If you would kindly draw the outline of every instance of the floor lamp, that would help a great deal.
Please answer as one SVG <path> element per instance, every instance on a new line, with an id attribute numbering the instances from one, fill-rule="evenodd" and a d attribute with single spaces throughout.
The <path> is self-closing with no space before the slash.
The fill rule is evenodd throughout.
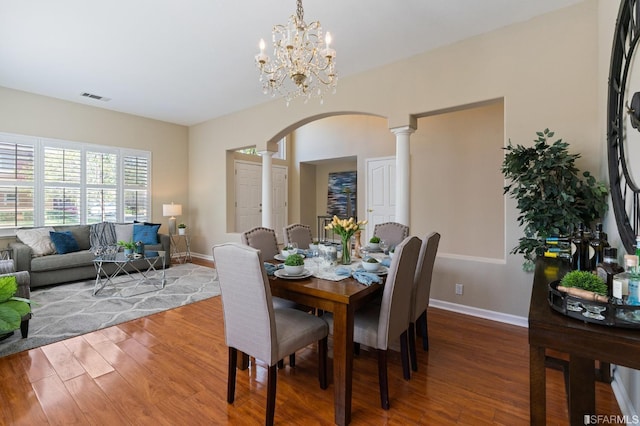
<path id="1" fill-rule="evenodd" d="M 173 202 L 170 204 L 163 204 L 163 216 L 167 217 L 168 216 L 170 217 L 168 226 L 169 228 L 169 235 L 173 235 L 176 234 L 176 220 L 175 216 L 182 216 L 182 205 L 178 204 L 174 204 Z"/>

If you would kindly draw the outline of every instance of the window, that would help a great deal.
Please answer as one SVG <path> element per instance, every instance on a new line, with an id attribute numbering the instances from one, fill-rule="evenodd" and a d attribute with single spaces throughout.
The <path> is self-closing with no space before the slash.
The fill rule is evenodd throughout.
<path id="1" fill-rule="evenodd" d="M 11 229 L 22 226 L 52 226 L 66 224 L 95 223 L 103 221 L 146 221 L 150 219 L 150 178 L 151 156 L 150 152 L 6 134 L 0 133 L 0 229 Z"/>
<path id="2" fill-rule="evenodd" d="M 274 154 L 272 158 L 286 160 L 286 137 L 284 137 L 277 143 L 278 147 L 278 152 Z M 235 151 L 243 154 L 254 155 L 259 155 L 259 154 L 255 146 L 249 147 L 236 150 Z"/>

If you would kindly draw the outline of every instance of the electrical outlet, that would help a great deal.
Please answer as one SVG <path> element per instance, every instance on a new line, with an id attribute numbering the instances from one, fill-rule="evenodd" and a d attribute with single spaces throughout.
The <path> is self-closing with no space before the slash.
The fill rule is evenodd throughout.
<path id="1" fill-rule="evenodd" d="M 463 293 L 463 284 L 457 283 L 455 285 L 455 291 L 456 295 L 462 295 Z"/>

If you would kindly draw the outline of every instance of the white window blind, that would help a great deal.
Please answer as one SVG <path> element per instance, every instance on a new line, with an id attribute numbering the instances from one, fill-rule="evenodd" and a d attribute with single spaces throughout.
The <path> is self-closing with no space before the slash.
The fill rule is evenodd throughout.
<path id="1" fill-rule="evenodd" d="M 81 150 L 56 147 L 44 146 L 44 225 L 79 224 L 81 220 L 80 216 L 82 155 Z"/>
<path id="2" fill-rule="evenodd" d="M 0 136 L 0 227 L 32 226 L 34 222 L 34 212 L 35 164 L 34 145 L 12 141 L 13 138 Z"/>
<path id="3" fill-rule="evenodd" d="M 105 221 L 148 221 L 151 217 L 151 152 L 10 134 L 0 132 L 0 234 L 7 235 L 2 229 L 8 230 L 23 226 L 34 226 L 89 223 Z"/>
<path id="4" fill-rule="evenodd" d="M 149 158 L 131 155 L 125 155 L 123 159 L 124 193 L 124 217 L 125 221 L 129 221 L 145 219 L 149 217 L 147 209 L 150 202 L 148 196 L 149 174 Z"/>

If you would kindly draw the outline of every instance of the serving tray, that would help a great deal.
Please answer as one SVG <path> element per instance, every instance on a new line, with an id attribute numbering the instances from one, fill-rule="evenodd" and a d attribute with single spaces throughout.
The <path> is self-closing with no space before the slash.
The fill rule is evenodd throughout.
<path id="1" fill-rule="evenodd" d="M 640 328 L 640 306 L 628 305 L 620 305 L 609 302 L 608 303 L 586 300 L 573 296 L 561 291 L 557 290 L 560 280 L 556 280 L 549 284 L 548 300 L 551 308 L 567 316 L 586 322 L 610 326 L 628 328 Z"/>

